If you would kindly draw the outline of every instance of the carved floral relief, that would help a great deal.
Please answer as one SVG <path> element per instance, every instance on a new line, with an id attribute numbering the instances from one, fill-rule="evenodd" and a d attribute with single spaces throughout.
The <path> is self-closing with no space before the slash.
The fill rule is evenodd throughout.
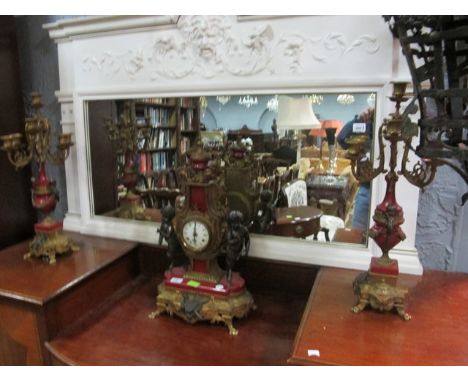
<path id="1" fill-rule="evenodd" d="M 257 25 L 241 35 L 233 30 L 236 22 L 236 16 L 181 16 L 177 22 L 176 29 L 157 34 L 149 46 L 117 52 L 105 51 L 100 56 L 87 55 L 82 58 L 82 71 L 98 71 L 107 76 L 113 76 L 124 71 L 131 79 L 144 69 L 148 70 L 152 81 L 160 78 L 173 79 L 180 79 L 195 75 L 208 79 L 220 74 L 230 74 L 234 76 L 253 76 L 262 72 L 274 73 L 278 70 L 272 63 L 274 59 L 284 61 L 288 72 L 294 74 L 303 72 L 306 64 L 312 60 L 317 63 L 324 64 L 332 62 L 360 49 L 359 53 L 371 55 L 377 53 L 380 48 L 379 39 L 369 34 L 364 34 L 352 40 L 342 33 L 328 33 L 321 37 L 307 35 L 299 32 L 283 33 L 277 36 L 272 25 L 265 23 Z"/>

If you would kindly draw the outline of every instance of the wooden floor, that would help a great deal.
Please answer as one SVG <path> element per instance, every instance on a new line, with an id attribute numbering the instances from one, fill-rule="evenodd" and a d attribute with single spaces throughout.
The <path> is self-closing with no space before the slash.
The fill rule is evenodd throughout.
<path id="1" fill-rule="evenodd" d="M 91 317 L 81 324 L 56 338 L 46 345 L 57 364 L 88 365 L 285 365 L 291 353 L 293 343 L 308 296 L 303 293 L 293 294 L 274 289 L 268 292 L 263 289 L 251 290 L 258 308 L 247 317 L 234 323 L 239 332 L 238 336 L 229 336 L 227 328 L 223 324 L 213 325 L 202 322 L 191 325 L 178 318 L 164 315 L 152 320 L 147 316 L 155 307 L 157 280 L 153 278 L 145 278 L 129 293 Z"/>

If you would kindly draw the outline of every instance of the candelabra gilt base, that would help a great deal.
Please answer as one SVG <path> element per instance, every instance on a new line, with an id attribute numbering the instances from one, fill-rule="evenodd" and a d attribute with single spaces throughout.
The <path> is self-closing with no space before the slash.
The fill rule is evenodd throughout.
<path id="1" fill-rule="evenodd" d="M 0 137 L 1 145 L 0 149 L 6 152 L 9 160 L 17 169 L 25 166 L 34 159 L 38 162 L 39 168 L 37 179 L 32 179 L 32 206 L 46 217 L 34 226 L 35 236 L 29 245 L 29 252 L 25 255 L 25 259 L 38 258 L 46 261 L 51 264 L 56 263 L 56 256 L 72 252 L 80 249 L 62 231 L 64 224 L 60 221 L 56 221 L 49 215 L 54 211 L 58 197 L 55 185 L 55 181 L 47 177 L 44 161 L 49 160 L 55 163 L 63 163 L 69 154 L 69 150 L 72 145 L 71 134 L 61 134 L 58 139 L 57 149 L 53 154 L 49 147 L 51 130 L 48 120 L 40 115 L 39 111 L 42 105 L 39 93 L 32 93 L 32 106 L 35 111 L 34 115 L 26 119 L 25 126 L 25 138 L 20 132 Z"/>
<path id="2" fill-rule="evenodd" d="M 367 272 L 362 273 L 354 280 L 353 287 L 358 300 L 352 311 L 356 313 L 363 311 L 368 306 L 381 312 L 395 310 L 404 320 L 408 320 L 412 317 L 405 311 L 405 301 L 409 289 L 397 284 L 399 272 L 398 261 L 389 257 L 389 251 L 406 238 L 400 226 L 404 223 L 403 209 L 396 201 L 395 187 L 399 177 L 395 170 L 397 163 L 398 143 L 403 142 L 404 152 L 400 174 L 402 174 L 414 184 L 416 176 L 423 174 L 419 166 L 413 173 L 406 170 L 406 163 L 408 159 L 408 152 L 413 134 L 412 124 L 407 114 L 415 110 L 408 107 L 404 114 L 399 114 L 400 104 L 409 98 L 405 98 L 406 83 L 395 83 L 391 100 L 396 103 L 396 112 L 392 114 L 390 120 L 385 120 L 379 129 L 377 136 L 379 144 L 379 166 L 374 168 L 371 159 L 366 157 L 366 148 L 369 137 L 364 134 L 356 134 L 347 139 L 350 146 L 346 154 L 351 161 L 352 172 L 360 182 L 369 182 L 379 174 L 386 173 L 385 179 L 387 184 L 386 191 L 383 201 L 376 207 L 373 219 L 375 223 L 369 231 L 369 235 L 382 250 L 381 258 L 373 257 Z M 384 169 L 385 156 L 383 139 L 390 142 L 389 170 Z M 432 178 L 425 181 L 421 180 L 418 185 L 423 186 Z"/>
<path id="3" fill-rule="evenodd" d="M 55 181 L 49 179 L 46 174 L 45 169 L 45 165 L 41 163 L 39 169 L 39 174 L 37 179 L 33 179 L 32 198 L 33 207 L 45 214 L 45 218 L 34 226 L 35 236 L 29 245 L 29 251 L 24 257 L 25 259 L 34 258 L 39 258 L 51 264 L 56 263 L 56 255 L 63 255 L 79 249 L 72 240 L 63 233 L 63 222 L 54 220 L 49 214 L 55 209 L 57 198 L 57 193 L 55 187 Z"/>
<path id="4" fill-rule="evenodd" d="M 125 155 L 125 162 L 123 170 L 123 175 L 121 180 L 127 191 L 125 195 L 119 200 L 119 206 L 115 213 L 117 217 L 126 219 L 145 220 L 150 220 L 150 218 L 147 214 L 143 205 L 141 196 L 137 194 L 133 191 L 137 184 L 138 173 L 135 169 L 135 164 L 133 160 L 133 153 L 128 151 Z"/>

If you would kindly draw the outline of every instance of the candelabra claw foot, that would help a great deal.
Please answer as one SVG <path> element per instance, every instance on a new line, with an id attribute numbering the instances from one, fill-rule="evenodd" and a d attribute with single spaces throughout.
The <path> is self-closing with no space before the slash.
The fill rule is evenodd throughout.
<path id="1" fill-rule="evenodd" d="M 354 293 L 358 296 L 358 301 L 351 309 L 353 313 L 359 313 L 369 307 L 380 312 L 389 312 L 394 310 L 403 320 L 407 321 L 412 318 L 405 310 L 405 301 L 408 289 L 402 286 L 396 285 L 397 277 L 369 272 L 364 272 L 357 276 L 353 283 Z"/>

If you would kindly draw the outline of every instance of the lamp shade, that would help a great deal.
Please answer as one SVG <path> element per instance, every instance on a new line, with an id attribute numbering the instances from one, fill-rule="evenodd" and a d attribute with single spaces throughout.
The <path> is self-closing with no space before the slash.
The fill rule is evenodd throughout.
<path id="1" fill-rule="evenodd" d="M 283 130 L 299 130 L 320 129 L 321 125 L 319 120 L 316 117 L 313 111 L 311 103 L 308 99 L 298 98 L 293 98 L 286 96 L 278 96 L 278 115 L 276 120 L 278 129 Z"/>
<path id="2" fill-rule="evenodd" d="M 310 136 L 320 137 L 325 138 L 326 136 L 326 130 L 327 128 L 331 128 L 336 129 L 335 135 L 336 134 L 338 134 L 343 126 L 343 124 L 341 120 L 324 120 L 322 121 L 321 122 L 321 129 L 311 129 L 309 133 Z"/>

